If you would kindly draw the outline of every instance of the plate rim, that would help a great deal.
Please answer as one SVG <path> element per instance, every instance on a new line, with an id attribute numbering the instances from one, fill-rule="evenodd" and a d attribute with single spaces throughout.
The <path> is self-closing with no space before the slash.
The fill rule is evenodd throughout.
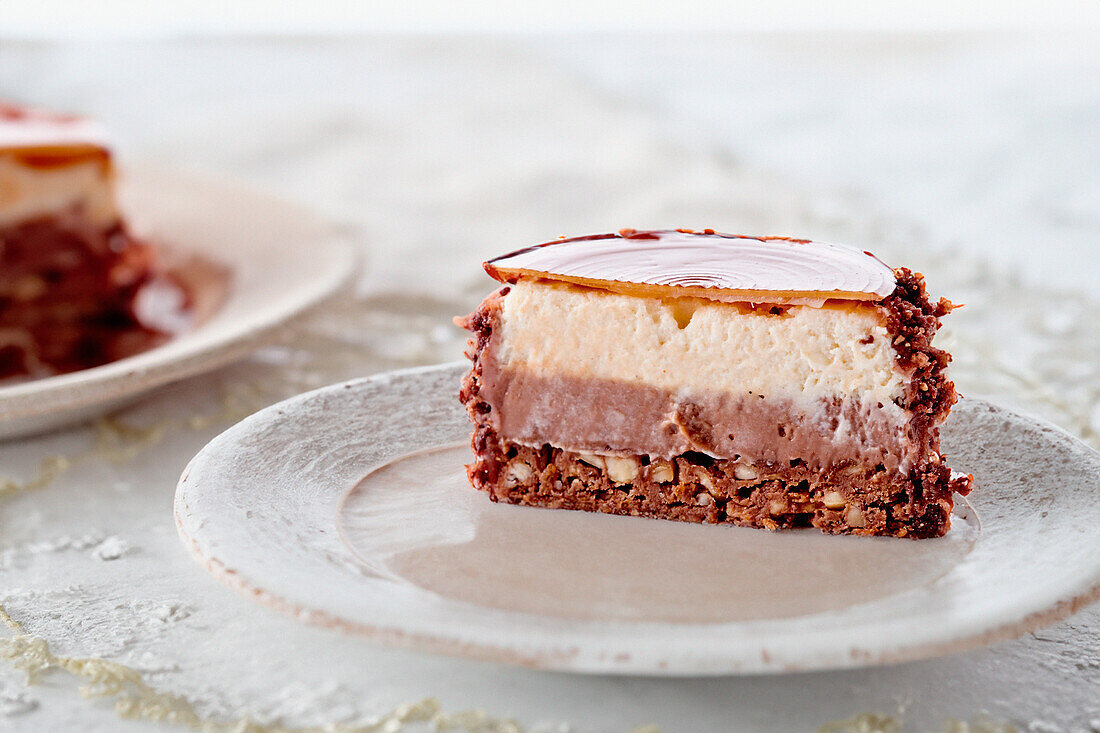
<path id="1" fill-rule="evenodd" d="M 976 629 L 966 628 L 937 642 L 878 644 L 875 650 L 850 647 L 847 655 L 834 654 L 825 664 L 815 660 L 803 665 L 778 664 L 765 652 L 755 664 L 673 666 L 666 661 L 630 666 L 629 661 L 607 654 L 587 658 L 576 654 L 576 647 L 554 647 L 531 652 L 461 636 L 461 632 L 446 634 L 428 634 L 383 624 L 368 624 L 317 608 L 309 608 L 262 587 L 226 565 L 218 558 L 206 555 L 197 540 L 190 535 L 184 517 L 186 489 L 193 468 L 223 442 L 230 442 L 238 433 L 247 435 L 253 424 L 278 416 L 285 418 L 299 404 L 330 394 L 374 383 L 468 369 L 466 361 L 451 362 L 387 371 L 310 390 L 262 409 L 216 436 L 191 459 L 181 475 L 173 502 L 173 514 L 179 536 L 189 554 L 220 583 L 264 605 L 306 623 L 354 634 L 376 642 L 408 649 L 496 663 L 572 673 L 670 677 L 776 674 L 858 668 L 902 663 L 963 652 L 1018 637 L 1065 618 L 1100 599 L 1100 564 L 1081 574 L 1072 588 L 1064 587 L 1059 600 L 1022 618 Z M 1100 452 L 1064 429 L 1038 417 L 978 398 L 968 398 L 966 402 L 1009 414 L 1056 436 L 1094 461 L 1100 461 Z M 745 627 L 791 619 L 765 619 L 756 621 L 685 625 L 702 627 Z M 642 628 L 654 622 L 587 622 L 581 624 L 633 625 Z M 390 462 L 386 461 L 370 464 L 364 474 Z"/>

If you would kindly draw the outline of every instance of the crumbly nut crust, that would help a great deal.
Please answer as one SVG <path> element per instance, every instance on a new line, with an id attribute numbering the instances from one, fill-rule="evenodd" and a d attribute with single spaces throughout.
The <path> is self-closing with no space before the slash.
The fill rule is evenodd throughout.
<path id="1" fill-rule="evenodd" d="M 153 275 L 154 251 L 151 246 L 135 241 L 120 223 L 102 229 L 77 213 L 31 220 L 15 226 L 0 227 L 0 378 L 44 375 L 74 371 L 103 364 L 142 351 L 163 341 L 167 336 L 141 325 L 134 311 L 134 297 Z"/>
<path id="2" fill-rule="evenodd" d="M 466 470 L 472 484 L 496 501 L 539 507 L 570 509 L 708 523 L 725 523 L 769 529 L 813 526 L 829 533 L 925 538 L 942 535 L 948 528 L 952 504 L 949 471 L 931 471 L 918 482 L 867 464 L 843 463 L 821 473 L 799 465 L 755 465 L 756 478 L 742 479 L 744 462 L 716 459 L 697 453 L 682 454 L 671 461 L 651 461 L 645 456 L 606 458 L 574 453 L 547 446 L 537 449 L 493 440 Z"/>

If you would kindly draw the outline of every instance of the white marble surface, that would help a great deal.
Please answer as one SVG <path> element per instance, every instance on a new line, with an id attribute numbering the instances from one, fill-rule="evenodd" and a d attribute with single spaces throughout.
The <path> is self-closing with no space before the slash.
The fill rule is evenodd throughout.
<path id="1" fill-rule="evenodd" d="M 1089 291 L 1099 273 L 1100 55 L 1088 36 L 812 37 L 472 38 L 166 42 L 50 45 L 0 40 L 0 96 L 93 112 L 117 130 L 124 159 L 187 168 L 241 180 L 313 206 L 346 223 L 363 244 L 367 265 L 359 291 L 242 364 L 159 392 L 114 420 L 0 447 L 0 537 L 1 602 L 25 633 L 1 639 L 3 657 L 44 641 L 55 654 L 128 664 L 181 722 L 250 720 L 294 726 L 361 722 L 433 695 L 447 712 L 477 709 L 541 730 L 616 731 L 653 723 L 663 730 L 804 731 L 863 712 L 895 716 L 913 731 L 941 729 L 949 719 L 989 718 L 1032 731 L 1100 730 L 1100 610 L 1089 609 L 1039 634 L 964 655 L 876 670 L 771 677 L 668 681 L 576 677 L 503 668 L 391 650 L 298 624 L 225 591 L 185 555 L 169 513 L 176 476 L 194 451 L 240 416 L 296 391 L 387 368 L 453 359 L 462 347 L 448 317 L 469 309 L 489 286 L 476 263 L 519 243 L 624 226 L 693 226 L 752 232 L 789 232 L 861 245 L 927 273 L 936 291 L 966 303 L 944 333 L 962 390 L 1036 411 L 1100 445 L 1100 308 Z M 29 688 L 11 659 L 0 662 L 0 730 L 171 730 L 172 722 L 120 722 L 111 700 L 83 700 L 71 673 L 54 669 Z M 130 681 L 121 699 L 152 699 Z M 501 730 L 470 717 L 464 730 Z M 162 709 L 131 703 L 122 713 Z M 114 693 L 107 676 L 94 682 Z"/>

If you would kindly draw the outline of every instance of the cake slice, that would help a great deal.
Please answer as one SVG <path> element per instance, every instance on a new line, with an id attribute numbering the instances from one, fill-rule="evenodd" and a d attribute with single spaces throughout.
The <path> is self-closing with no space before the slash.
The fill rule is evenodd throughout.
<path id="1" fill-rule="evenodd" d="M 939 451 L 939 428 L 957 397 L 944 372 L 951 357 L 931 342 L 951 302 L 928 300 L 922 277 L 904 269 L 893 270 L 869 253 L 842 246 L 784 238 L 731 236 L 713 232 L 624 230 L 619 233 L 560 240 L 510 253 L 485 263 L 487 273 L 506 285 L 486 298 L 477 310 L 457 323 L 474 333 L 467 353 L 473 364 L 459 393 L 474 424 L 469 480 L 494 501 L 773 529 L 812 526 L 827 532 L 922 538 L 940 536 L 949 529 L 954 493 L 967 494 L 973 477 L 952 474 Z"/>
<path id="2" fill-rule="evenodd" d="M 115 205 L 113 163 L 101 126 L 89 119 L 0 104 L 0 378 L 41 376 L 99 365 L 146 349 L 168 337 L 164 330 L 142 320 L 138 313 L 138 299 L 156 277 L 154 249 L 131 238 Z M 160 290 L 173 286 L 159 282 Z"/>

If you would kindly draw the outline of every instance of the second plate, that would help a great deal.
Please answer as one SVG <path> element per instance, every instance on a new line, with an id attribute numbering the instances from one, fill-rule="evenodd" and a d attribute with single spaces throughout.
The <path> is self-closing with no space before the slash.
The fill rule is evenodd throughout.
<path id="1" fill-rule="evenodd" d="M 228 273 L 228 288 L 213 313 L 194 328 L 149 351 L 99 367 L 0 387 L 0 440 L 35 433 L 104 413 L 155 387 L 225 365 L 270 340 L 280 326 L 334 294 L 354 276 L 357 260 L 354 248 L 339 227 L 302 208 L 222 182 L 161 170 L 128 170 L 119 187 L 122 206 L 141 235 L 181 257 L 198 257 L 223 267 Z"/>

